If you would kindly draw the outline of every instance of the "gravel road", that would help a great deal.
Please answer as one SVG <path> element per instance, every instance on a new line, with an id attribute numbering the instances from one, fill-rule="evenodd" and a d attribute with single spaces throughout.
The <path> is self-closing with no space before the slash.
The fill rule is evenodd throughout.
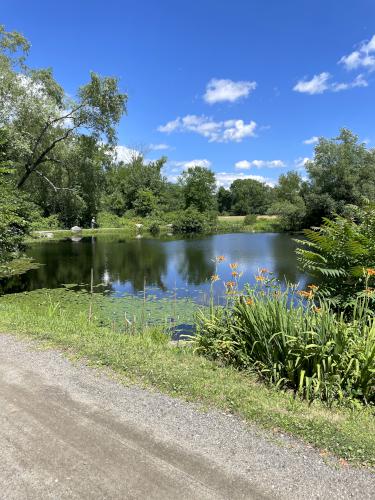
<path id="1" fill-rule="evenodd" d="M 38 343 L 22 341 L 8 335 L 0 335 L 0 499 L 7 499 L 208 499 L 347 499 L 370 499 L 375 497 L 375 476 L 367 471 L 330 465 L 313 449 L 285 436 L 276 438 L 230 415 L 213 411 L 205 412 L 196 405 L 183 402 L 158 393 L 120 384 L 105 374 L 79 363 L 71 363 L 60 352 L 38 349 Z"/>

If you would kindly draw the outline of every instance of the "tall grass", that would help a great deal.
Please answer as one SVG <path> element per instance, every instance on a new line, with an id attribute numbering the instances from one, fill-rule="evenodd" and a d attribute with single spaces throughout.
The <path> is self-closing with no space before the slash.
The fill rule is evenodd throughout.
<path id="1" fill-rule="evenodd" d="M 246 286 L 241 294 L 231 281 L 227 287 L 228 300 L 226 306 L 211 306 L 210 311 L 200 310 L 197 317 L 197 334 L 193 341 L 196 352 L 227 364 L 255 372 L 263 379 L 280 388 L 292 389 L 296 394 L 309 401 L 320 398 L 330 404 L 334 401 L 347 399 L 360 400 L 366 403 L 375 403 L 375 323 L 365 307 L 365 298 L 358 297 L 354 316 L 350 322 L 346 321 L 343 313 L 339 314 L 332 311 L 328 302 L 314 300 L 314 286 L 308 291 L 299 291 L 290 286 L 284 291 L 261 274 L 258 278 L 261 285 L 254 288 Z"/>

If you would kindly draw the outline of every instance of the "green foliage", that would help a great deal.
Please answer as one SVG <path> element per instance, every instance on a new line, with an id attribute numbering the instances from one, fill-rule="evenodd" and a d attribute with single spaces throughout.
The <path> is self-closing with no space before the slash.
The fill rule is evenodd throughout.
<path id="1" fill-rule="evenodd" d="M 154 193 L 149 189 L 139 189 L 136 198 L 133 204 L 134 209 L 136 214 L 145 217 L 151 214 L 156 211 L 158 204 L 158 200 Z"/>
<path id="2" fill-rule="evenodd" d="M 147 215 L 155 211 L 163 193 L 166 181 L 162 175 L 161 170 L 167 160 L 164 157 L 159 160 L 151 162 L 145 162 L 143 157 L 139 155 L 135 155 L 126 163 L 121 162 L 113 165 L 108 169 L 106 176 L 106 194 L 104 198 L 104 205 L 107 211 L 110 211 L 120 216 L 124 215 L 128 210 L 134 210 L 134 214 Z"/>
<path id="3" fill-rule="evenodd" d="M 271 281 L 261 275 L 263 285 L 257 289 L 246 288 L 243 294 L 237 294 L 229 287 L 230 299 L 225 307 L 212 307 L 209 313 L 202 311 L 198 314 L 198 325 L 197 334 L 193 341 L 196 352 L 227 364 L 255 372 L 263 379 L 279 388 L 291 389 L 301 397 L 308 400 L 321 399 L 331 404 L 336 400 L 341 401 L 355 399 L 368 403 L 375 403 L 375 321 L 369 318 L 359 300 L 357 311 L 362 311 L 350 323 L 346 323 L 342 315 L 336 315 L 324 301 L 317 308 L 314 304 L 312 291 L 302 292 L 310 298 L 309 304 L 305 304 L 295 293 L 295 288 L 289 288 L 283 292 Z"/>
<path id="4" fill-rule="evenodd" d="M 257 216 L 254 214 L 248 214 L 244 217 L 243 224 L 244 226 L 253 225 L 257 222 Z"/>
<path id="5" fill-rule="evenodd" d="M 237 179 L 231 185 L 230 189 L 232 200 L 232 209 L 233 213 L 238 215 L 255 214 L 265 214 L 270 204 L 271 198 L 271 188 L 263 183 L 253 179 Z"/>
<path id="6" fill-rule="evenodd" d="M 309 181 L 306 187 L 304 196 L 307 209 L 305 227 L 315 224 L 320 224 L 322 217 L 329 217 L 335 214 L 341 214 L 346 204 L 361 206 L 367 200 L 375 200 L 375 151 L 367 149 L 364 144 L 358 142 L 358 137 L 346 129 L 342 129 L 338 137 L 331 139 L 320 138 L 319 142 L 316 146 L 313 160 L 306 163 L 306 167 L 309 177 Z"/>
<path id="7" fill-rule="evenodd" d="M 0 129 L 0 263 L 10 259 L 12 255 L 22 249 L 23 240 L 30 228 L 30 223 L 31 205 L 23 194 L 16 191 L 13 180 L 14 174 L 14 170 L 9 159 L 9 138 L 6 129 Z"/>
<path id="8" fill-rule="evenodd" d="M 198 166 L 190 167 L 185 171 L 182 174 L 179 180 L 182 188 L 186 209 L 193 207 L 201 213 L 217 209 L 215 196 L 216 182 L 215 175 L 209 168 Z"/>
<path id="9" fill-rule="evenodd" d="M 362 293 L 366 289 L 371 288 L 375 283 L 374 277 L 367 274 L 367 269 L 375 268 L 375 209 L 372 205 L 362 209 L 355 207 L 346 207 L 352 214 L 352 218 L 337 216 L 334 220 L 324 219 L 322 227 L 304 230 L 306 240 L 298 240 L 297 258 L 301 269 L 318 278 L 323 293 L 331 298 L 338 305 L 344 307 L 348 305 L 358 293 Z"/>
<path id="10" fill-rule="evenodd" d="M 209 227 L 209 217 L 205 214 L 199 211 L 194 207 L 190 207 L 185 210 L 173 213 L 173 231 L 176 233 L 201 233 L 206 231 Z"/>
<path id="11" fill-rule="evenodd" d="M 272 215 L 278 215 L 279 217 L 281 228 L 285 231 L 298 231 L 303 227 L 306 215 L 306 206 L 303 198 L 301 195 L 303 183 L 301 178 L 297 172 L 289 172 L 280 176 L 277 186 L 274 189 L 274 201 L 268 209 L 268 213 Z"/>
<path id="12" fill-rule="evenodd" d="M 220 214 L 228 213 L 231 211 L 232 205 L 232 195 L 230 191 L 221 186 L 218 191 L 217 196 L 217 200 L 218 210 Z"/>

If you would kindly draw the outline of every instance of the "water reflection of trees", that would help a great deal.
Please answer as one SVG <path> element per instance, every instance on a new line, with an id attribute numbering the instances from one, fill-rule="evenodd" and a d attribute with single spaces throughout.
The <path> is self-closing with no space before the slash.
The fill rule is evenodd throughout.
<path id="1" fill-rule="evenodd" d="M 279 233 L 281 234 L 275 234 L 271 241 L 275 275 L 279 281 L 284 281 L 286 280 L 290 283 L 296 283 L 299 279 L 299 275 L 295 251 L 296 245 L 292 238 L 287 234 Z"/>
<path id="2" fill-rule="evenodd" d="M 143 290 L 145 279 L 148 285 L 155 285 L 162 289 L 166 289 L 161 276 L 167 271 L 167 260 L 165 250 L 160 242 L 156 240 L 141 241 L 137 240 L 114 240 L 110 238 L 85 238 L 78 242 L 66 241 L 42 243 L 34 246 L 29 250 L 28 254 L 43 265 L 37 269 L 22 275 L 13 277 L 3 282 L 4 291 L 15 292 L 44 288 L 55 288 L 64 284 L 82 284 L 84 288 L 90 289 L 91 269 L 93 269 L 94 285 L 103 284 L 103 278 L 107 276 L 106 289 L 113 290 L 112 282 L 130 283 L 135 291 Z"/>
<path id="3" fill-rule="evenodd" d="M 178 267 L 178 271 L 182 278 L 190 284 L 198 285 L 206 282 L 213 273 L 214 275 L 215 266 L 213 260 L 214 257 L 212 253 L 212 243 L 211 239 L 204 239 L 206 240 L 192 241 L 188 240 L 183 242 L 184 243 L 180 261 Z"/>

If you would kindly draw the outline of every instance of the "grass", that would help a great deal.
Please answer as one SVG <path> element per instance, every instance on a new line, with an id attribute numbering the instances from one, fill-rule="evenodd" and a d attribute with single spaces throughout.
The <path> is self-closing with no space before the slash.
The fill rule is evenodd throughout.
<path id="1" fill-rule="evenodd" d="M 96 312 L 94 307 L 93 319 L 89 322 L 87 309 L 78 307 L 73 312 L 71 307 L 47 298 L 35 298 L 30 294 L 0 297 L 0 332 L 22 335 L 41 341 L 46 346 L 60 349 L 78 358 L 83 358 L 93 365 L 111 367 L 125 383 L 133 382 L 186 400 L 200 402 L 206 407 L 212 407 L 235 413 L 248 422 L 254 423 L 270 430 L 287 432 L 321 449 L 324 455 L 329 452 L 354 464 L 360 464 L 370 467 L 375 467 L 375 423 L 372 409 L 358 406 L 353 408 L 334 407 L 330 409 L 318 401 L 310 405 L 288 393 L 279 391 L 258 383 L 253 377 L 229 367 L 225 367 L 197 355 L 190 347 L 173 345 L 159 327 L 148 328 L 137 334 L 123 334 L 115 327 L 111 328 L 100 326 L 95 317 Z"/>
<path id="2" fill-rule="evenodd" d="M 245 216 L 218 216 L 218 232 L 279 232 L 280 230 L 279 220 L 278 220 L 277 216 L 257 216 L 257 219 L 255 223 L 250 225 L 244 225 Z"/>

